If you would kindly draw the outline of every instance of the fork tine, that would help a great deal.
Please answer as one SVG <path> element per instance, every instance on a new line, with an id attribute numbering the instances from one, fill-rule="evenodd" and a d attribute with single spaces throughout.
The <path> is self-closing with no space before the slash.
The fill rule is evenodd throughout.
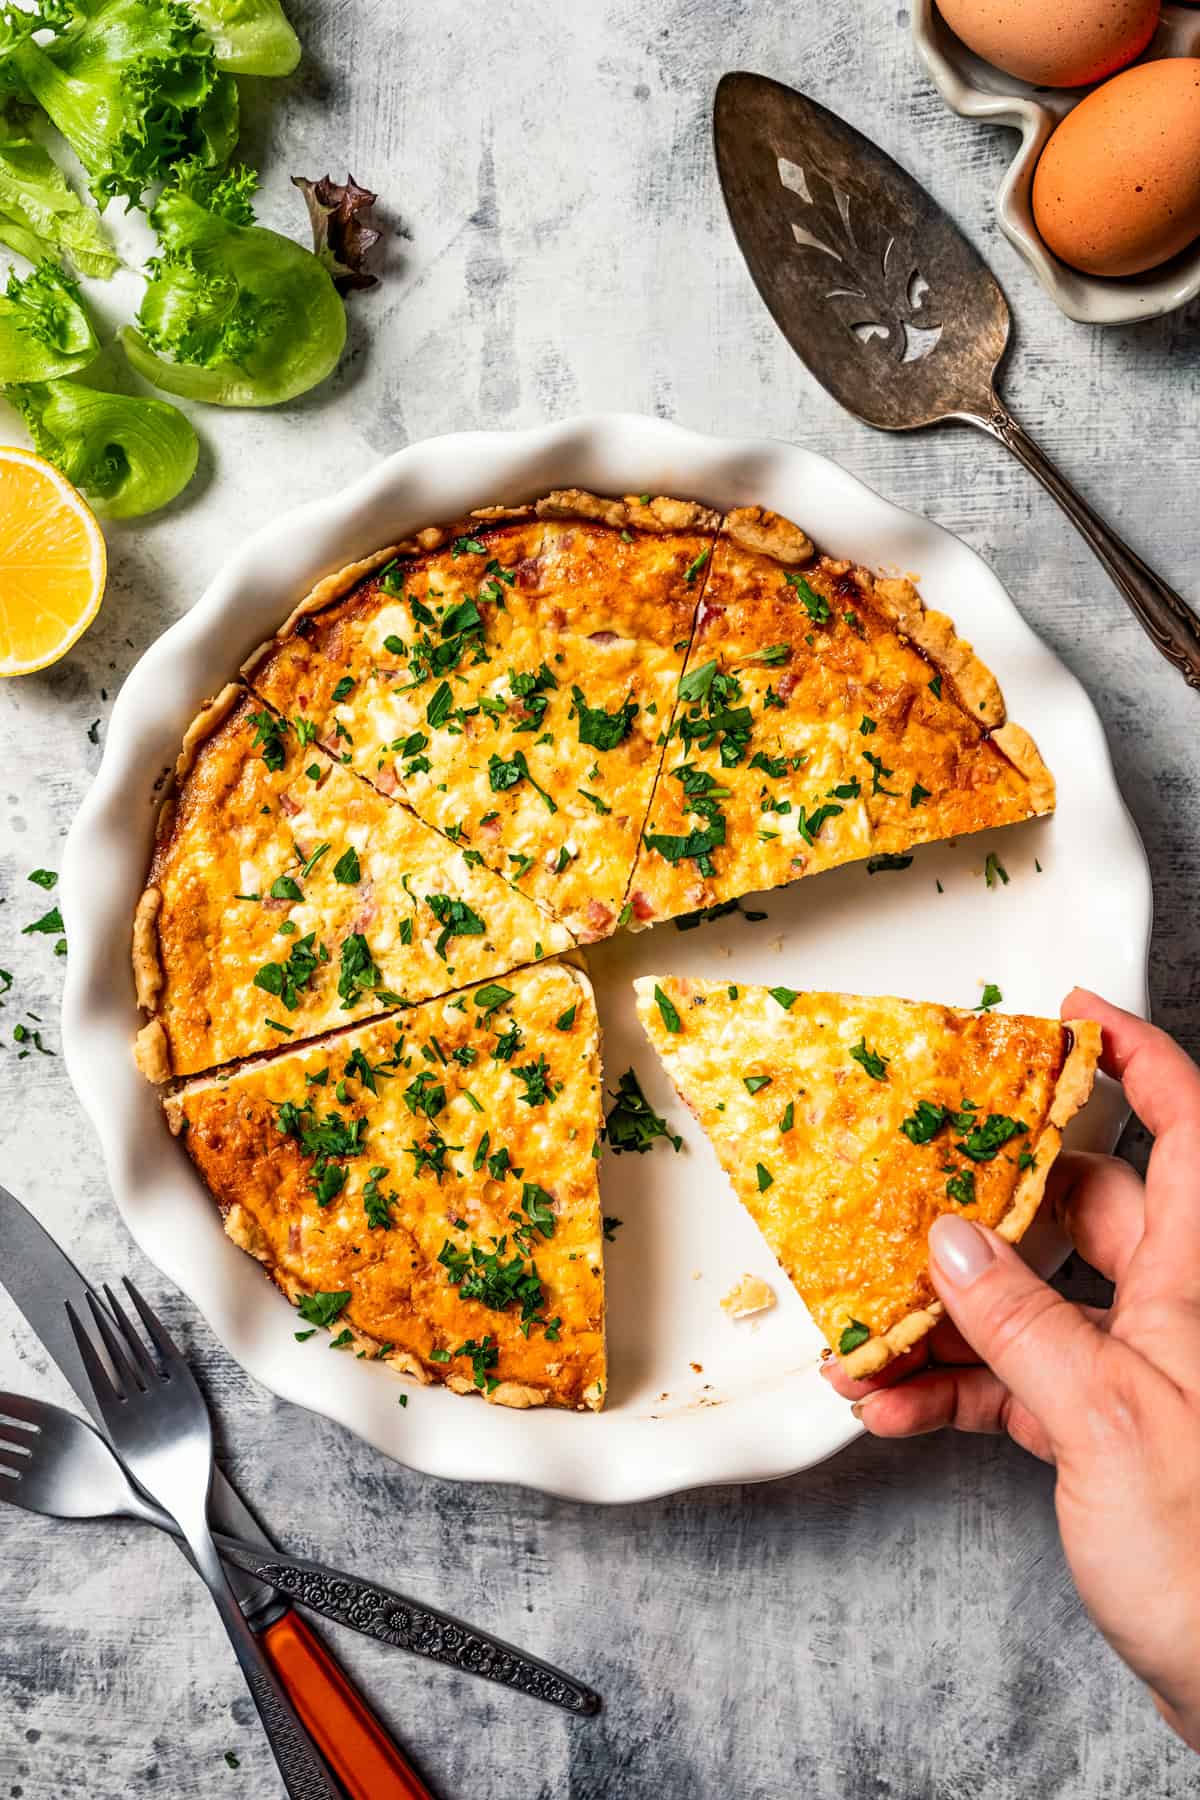
<path id="1" fill-rule="evenodd" d="M 35 1430 L 41 1430 L 44 1413 L 44 1403 L 32 1398 L 5 1390 L 0 1392 L 0 1420 L 11 1420 L 26 1425 Z"/>
<path id="2" fill-rule="evenodd" d="M 172 1364 L 180 1364 L 184 1358 L 160 1320 L 129 1278 L 124 1278 L 124 1285 L 146 1329 L 160 1353 L 165 1367 L 169 1370 Z"/>
<path id="3" fill-rule="evenodd" d="M 7 1449 L 16 1454 L 32 1455 L 37 1447 L 37 1442 L 41 1435 L 37 1427 L 11 1422 L 3 1417 L 4 1408 L 0 1402 L 0 1450 Z"/>
<path id="4" fill-rule="evenodd" d="M 122 1308 L 110 1286 L 105 1283 L 104 1292 L 108 1307 L 118 1326 L 135 1365 L 140 1380 L 144 1388 L 149 1382 L 160 1380 L 159 1373 L 141 1337 Z"/>
<path id="5" fill-rule="evenodd" d="M 146 1382 L 129 1359 L 113 1325 L 112 1320 L 96 1296 L 89 1292 L 88 1301 L 95 1322 L 100 1332 L 118 1380 L 123 1386 L 125 1398 L 130 1398 L 135 1391 L 146 1391 Z"/>
<path id="6" fill-rule="evenodd" d="M 90 1337 L 76 1314 L 72 1304 L 68 1301 L 66 1307 L 69 1320 L 82 1361 L 98 1405 L 103 1412 L 124 1396 L 118 1394 Z"/>
<path id="7" fill-rule="evenodd" d="M 25 1471 L 20 1465 L 15 1466 L 9 1462 L 4 1454 L 4 1447 L 0 1445 L 0 1480 L 5 1478 L 20 1481 Z M 4 1497 L 2 1488 L 0 1490 L 0 1497 Z"/>

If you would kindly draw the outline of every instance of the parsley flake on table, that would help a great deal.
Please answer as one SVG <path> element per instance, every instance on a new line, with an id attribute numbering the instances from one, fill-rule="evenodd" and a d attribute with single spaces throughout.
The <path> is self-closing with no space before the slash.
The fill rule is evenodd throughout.
<path id="1" fill-rule="evenodd" d="M 865 1044 L 865 1035 L 849 1052 L 850 1057 L 857 1062 L 872 1079 L 881 1082 L 886 1079 L 887 1066 L 891 1059 L 882 1055 L 871 1049 Z"/>
<path id="2" fill-rule="evenodd" d="M 36 920 L 22 928 L 22 935 L 57 935 L 62 933 L 64 929 L 60 909 L 56 906 Z"/>
<path id="3" fill-rule="evenodd" d="M 896 853 L 886 853 L 868 859 L 866 866 L 867 874 L 872 876 L 881 872 L 901 871 L 911 866 L 913 859 L 912 854 Z"/>
<path id="4" fill-rule="evenodd" d="M 1003 998 L 1002 992 L 996 984 L 988 982 L 984 985 L 981 1000 L 973 1010 L 982 1011 L 989 1010 L 1002 1002 Z"/>
<path id="5" fill-rule="evenodd" d="M 604 1215 L 602 1221 L 603 1237 L 605 1242 L 611 1242 L 615 1240 L 617 1232 L 623 1224 L 623 1220 L 616 1216 Z"/>
<path id="6" fill-rule="evenodd" d="M 646 1099 L 635 1071 L 632 1067 L 619 1077 L 616 1090 L 609 1090 L 614 1103 L 605 1119 L 604 1136 L 615 1155 L 628 1152 L 644 1154 L 659 1138 L 669 1142 L 677 1153 L 682 1149 L 682 1138 L 670 1130 L 666 1120 L 655 1111 Z"/>
<path id="7" fill-rule="evenodd" d="M 1010 877 L 995 852 L 991 852 L 986 855 L 984 870 L 986 886 L 990 889 L 998 885 L 1008 885 Z"/>
<path id="8" fill-rule="evenodd" d="M 55 871 L 40 868 L 32 871 L 27 877 L 28 881 L 46 890 L 52 889 L 57 885 L 58 875 Z"/>

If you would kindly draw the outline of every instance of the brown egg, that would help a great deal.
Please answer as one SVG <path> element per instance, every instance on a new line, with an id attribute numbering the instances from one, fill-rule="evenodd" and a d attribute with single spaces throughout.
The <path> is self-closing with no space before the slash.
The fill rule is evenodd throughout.
<path id="1" fill-rule="evenodd" d="M 1164 263 L 1200 235 L 1200 58 L 1168 58 L 1129 69 L 1084 98 L 1061 122 L 1044 149 L 1034 176 L 1033 207 L 1038 230 L 1053 253 L 1071 266 L 1098 276 L 1132 275 Z"/>
<path id="2" fill-rule="evenodd" d="M 971 50 L 998 68 L 1032 84 L 1067 88 L 1089 85 L 1129 65 L 1149 43 L 1159 19 L 1160 0 L 936 0 L 945 22 Z"/>

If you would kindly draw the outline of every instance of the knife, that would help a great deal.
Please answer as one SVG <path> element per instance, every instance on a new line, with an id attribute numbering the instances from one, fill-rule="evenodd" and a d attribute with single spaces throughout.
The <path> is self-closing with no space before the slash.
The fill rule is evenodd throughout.
<path id="1" fill-rule="evenodd" d="M 304 1724 L 352 1800 L 433 1800 L 330 1653 L 277 1590 L 251 1573 L 227 1564 L 227 1576 L 249 1625 L 260 1637 Z M 68 1319 L 67 1300 L 81 1317 L 88 1317 L 88 1296 L 102 1302 L 58 1244 L 16 1198 L 0 1184 L 0 1279 L 31 1329 L 64 1374 L 106 1437 Z M 262 1547 L 267 1563 L 275 1547 L 225 1476 L 214 1469 L 210 1508 L 214 1523 L 222 1532 Z"/>

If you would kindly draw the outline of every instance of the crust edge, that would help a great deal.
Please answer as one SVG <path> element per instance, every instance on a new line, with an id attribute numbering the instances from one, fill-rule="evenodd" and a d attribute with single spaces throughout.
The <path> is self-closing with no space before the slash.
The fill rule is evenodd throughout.
<path id="1" fill-rule="evenodd" d="M 1062 1128 L 1086 1103 L 1092 1092 L 1101 1045 L 1101 1028 L 1092 1020 L 1063 1021 L 1073 1040 L 1057 1079 L 1046 1121 L 1030 1149 L 1036 1161 L 1018 1183 L 1008 1209 L 993 1229 L 1006 1241 L 1015 1245 L 1029 1228 L 1042 1202 L 1049 1172 L 1060 1150 Z M 871 1377 L 926 1336 L 945 1314 L 941 1301 L 933 1301 L 930 1305 L 906 1314 L 881 1337 L 873 1337 L 839 1360 L 842 1371 L 857 1381 Z"/>

